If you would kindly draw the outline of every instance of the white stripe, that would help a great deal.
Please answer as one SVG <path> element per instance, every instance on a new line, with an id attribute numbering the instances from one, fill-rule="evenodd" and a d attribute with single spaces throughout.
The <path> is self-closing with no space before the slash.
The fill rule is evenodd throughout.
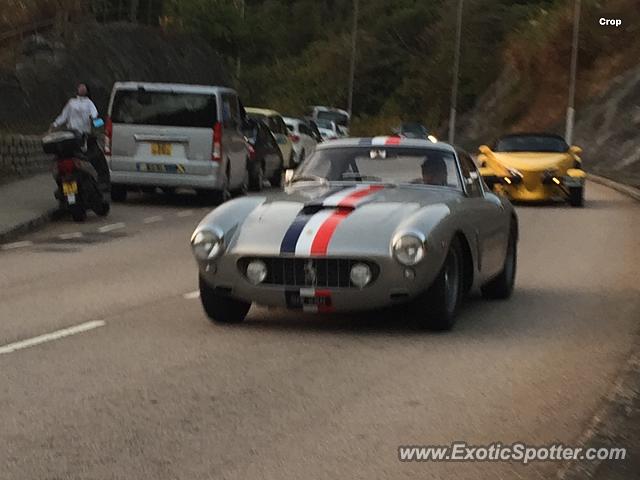
<path id="1" fill-rule="evenodd" d="M 194 291 L 183 294 L 183 298 L 188 300 L 193 299 L 199 298 L 200 294 L 201 293 L 197 290 L 195 291 Z"/>
<path id="2" fill-rule="evenodd" d="M 106 225 L 99 228 L 98 227 L 98 232 L 102 233 L 106 233 L 115 230 L 125 228 L 126 225 L 123 223 L 116 223 L 114 224 Z"/>
<path id="3" fill-rule="evenodd" d="M 328 218 L 334 214 L 334 209 L 324 209 L 313 215 L 309 221 L 308 221 L 299 237 L 296 244 L 295 255 L 298 256 L 306 256 L 310 255 L 313 241 L 321 226 L 325 221 Z"/>
<path id="4" fill-rule="evenodd" d="M 60 234 L 59 237 L 61 240 L 65 240 L 77 238 L 81 238 L 83 235 L 83 233 L 81 232 L 70 232 L 72 233 L 68 233 Z"/>
<path id="5" fill-rule="evenodd" d="M 163 220 L 163 217 L 159 215 L 157 216 L 153 216 L 142 219 L 144 224 L 149 224 L 159 222 Z"/>
<path id="6" fill-rule="evenodd" d="M 302 297 L 315 297 L 315 289 L 313 288 L 301 288 L 299 292 L 299 295 Z"/>
<path id="7" fill-rule="evenodd" d="M 371 145 L 376 146 L 378 146 L 385 145 L 389 137 L 387 136 L 376 136 L 378 137 L 374 137 L 371 142 Z"/>
<path id="8" fill-rule="evenodd" d="M 9 250 L 31 246 L 34 244 L 30 241 L 18 241 L 20 242 L 16 242 L 2 245 L 2 250 Z"/>
<path id="9" fill-rule="evenodd" d="M 191 210 L 184 210 L 186 211 L 181 211 L 176 214 L 179 217 L 185 217 L 193 215 L 194 212 Z"/>
<path id="10" fill-rule="evenodd" d="M 0 354 L 12 353 L 18 350 L 27 348 L 58 339 L 104 326 L 106 323 L 103 321 L 91 321 L 64 329 L 13 343 L 0 347 Z"/>
<path id="11" fill-rule="evenodd" d="M 343 199 L 352 194 L 358 191 L 363 190 L 370 187 L 367 185 L 359 185 L 357 186 L 348 188 L 340 191 L 324 199 L 322 203 L 325 206 L 337 206 Z"/>

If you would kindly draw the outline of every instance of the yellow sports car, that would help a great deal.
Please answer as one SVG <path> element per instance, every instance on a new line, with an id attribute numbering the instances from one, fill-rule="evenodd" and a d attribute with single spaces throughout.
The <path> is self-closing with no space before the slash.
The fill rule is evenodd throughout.
<path id="1" fill-rule="evenodd" d="M 534 134 L 511 134 L 499 138 L 492 149 L 485 145 L 480 146 L 477 159 L 481 174 L 486 182 L 495 192 L 503 194 L 515 201 L 566 200 L 571 206 L 580 207 L 584 205 L 584 188 L 586 173 L 581 169 L 580 147 L 574 146 L 569 147 L 563 138 L 557 135 L 532 133 Z"/>

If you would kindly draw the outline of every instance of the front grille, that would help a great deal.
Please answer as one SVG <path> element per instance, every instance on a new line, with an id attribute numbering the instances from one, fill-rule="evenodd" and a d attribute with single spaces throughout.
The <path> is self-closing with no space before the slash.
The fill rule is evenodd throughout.
<path id="1" fill-rule="evenodd" d="M 375 281 L 379 272 L 378 265 L 368 260 L 331 258 L 255 257 L 245 257 L 238 260 L 238 266 L 242 275 L 245 275 L 247 264 L 253 260 L 261 260 L 267 265 L 267 276 L 262 284 L 271 285 L 278 285 L 295 287 L 336 288 L 345 288 L 354 287 L 350 280 L 350 272 L 353 265 L 357 263 L 364 263 L 370 267 L 372 274 L 372 279 L 369 285 Z M 315 282 L 313 275 L 311 271 L 315 272 Z"/>

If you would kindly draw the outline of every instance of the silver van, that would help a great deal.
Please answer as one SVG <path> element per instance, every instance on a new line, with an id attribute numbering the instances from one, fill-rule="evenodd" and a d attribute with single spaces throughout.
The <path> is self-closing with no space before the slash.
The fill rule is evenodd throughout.
<path id="1" fill-rule="evenodd" d="M 192 188 L 214 202 L 221 203 L 230 197 L 230 191 L 246 192 L 248 181 L 248 146 L 241 129 L 244 116 L 244 110 L 235 91 L 227 87 L 156 83 L 116 82 L 112 91 L 105 130 L 105 150 L 110 168 L 112 185 L 111 192 L 113 201 L 125 201 L 128 190 L 161 188 L 167 192 L 177 188 Z"/>

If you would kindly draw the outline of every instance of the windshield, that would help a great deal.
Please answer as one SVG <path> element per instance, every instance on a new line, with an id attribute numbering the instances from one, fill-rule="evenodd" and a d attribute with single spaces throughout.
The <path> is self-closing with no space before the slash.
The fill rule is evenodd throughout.
<path id="1" fill-rule="evenodd" d="M 116 92 L 114 97 L 111 116 L 114 123 L 137 124 L 182 127 L 212 128 L 217 120 L 216 97 L 211 94 L 198 94 L 150 91 L 142 90 L 120 90 Z"/>
<path id="2" fill-rule="evenodd" d="M 331 120 L 327 120 L 319 118 L 316 120 L 316 124 L 317 124 L 319 128 L 321 128 L 329 130 L 334 130 L 334 127 Z"/>
<path id="3" fill-rule="evenodd" d="M 453 153 L 435 149 L 375 146 L 367 147 L 349 147 L 318 149 L 296 172 L 293 181 L 308 180 L 381 182 L 399 184 L 405 183 L 422 184 L 461 188 L 455 157 Z"/>
<path id="4" fill-rule="evenodd" d="M 523 135 L 519 136 L 510 136 L 499 139 L 494 150 L 497 152 L 555 152 L 562 153 L 567 151 L 569 147 L 563 139 L 559 137 L 547 135 Z"/>
<path id="5" fill-rule="evenodd" d="M 317 114 L 317 120 L 334 121 L 337 125 L 346 126 L 348 125 L 348 116 L 339 112 L 331 111 L 319 111 Z M 323 127 L 326 128 L 332 128 L 330 127 Z"/>

